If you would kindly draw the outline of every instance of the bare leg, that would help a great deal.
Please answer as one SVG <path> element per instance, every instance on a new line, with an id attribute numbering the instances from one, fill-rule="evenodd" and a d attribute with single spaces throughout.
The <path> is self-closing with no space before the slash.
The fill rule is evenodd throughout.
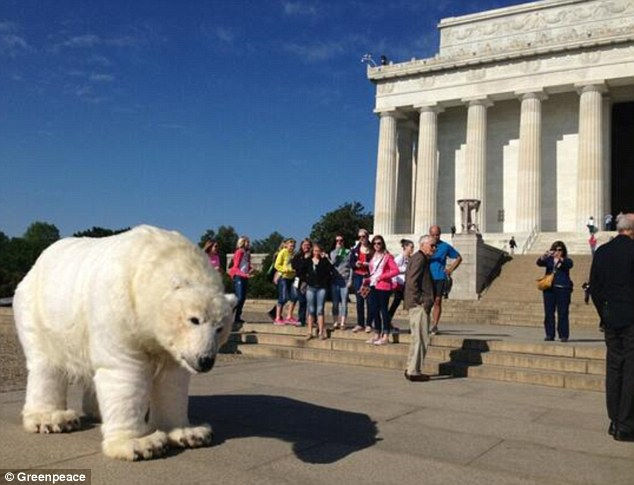
<path id="1" fill-rule="evenodd" d="M 282 310 L 282 305 L 278 304 L 276 306 L 276 320 L 281 320 Z"/>
<path id="2" fill-rule="evenodd" d="M 287 319 L 292 319 L 294 310 L 296 305 L 296 303 L 295 302 L 291 302 L 289 309 L 289 310 L 288 314 Z"/>
<path id="3" fill-rule="evenodd" d="M 434 301 L 433 312 L 433 325 L 436 326 L 438 325 L 441 316 L 442 310 L 442 297 L 435 297 Z"/>
<path id="4" fill-rule="evenodd" d="M 314 317 L 312 314 L 308 314 L 307 319 L 307 328 L 308 332 L 307 336 L 309 339 L 312 338 L 312 330 L 314 321 Z"/>
<path id="5" fill-rule="evenodd" d="M 324 315 L 317 315 L 318 329 L 320 337 L 325 337 L 326 334 L 325 329 Z"/>

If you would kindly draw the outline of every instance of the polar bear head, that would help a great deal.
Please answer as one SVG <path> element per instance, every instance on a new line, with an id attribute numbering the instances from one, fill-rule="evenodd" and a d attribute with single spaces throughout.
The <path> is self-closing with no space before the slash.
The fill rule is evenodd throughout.
<path id="1" fill-rule="evenodd" d="M 176 285 L 162 300 L 162 307 L 157 324 L 156 337 L 161 346 L 167 350 L 175 360 L 192 373 L 207 372 L 213 367 L 218 349 L 228 340 L 233 320 L 232 311 L 237 301 L 235 295 L 226 295 L 212 287 L 201 285 L 185 285 Z"/>

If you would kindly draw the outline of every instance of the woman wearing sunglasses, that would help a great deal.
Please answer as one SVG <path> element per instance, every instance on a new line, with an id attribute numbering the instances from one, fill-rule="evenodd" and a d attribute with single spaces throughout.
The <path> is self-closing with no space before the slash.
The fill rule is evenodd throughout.
<path id="1" fill-rule="evenodd" d="M 373 253 L 369 263 L 369 269 L 370 275 L 365 281 L 370 288 L 370 292 L 368 297 L 369 305 L 370 321 L 373 325 L 376 334 L 366 342 L 376 345 L 384 345 L 389 343 L 389 336 L 392 330 L 388 308 L 389 299 L 393 288 L 392 279 L 400 273 L 392 255 L 387 251 L 384 239 L 381 235 L 376 235 L 372 240 Z"/>
<path id="2" fill-rule="evenodd" d="M 569 309 L 573 284 L 568 273 L 573 266 L 573 261 L 567 257 L 567 249 L 563 241 L 555 241 L 549 250 L 538 259 L 536 264 L 541 267 L 546 267 L 546 275 L 555 273 L 551 287 L 543 291 L 544 309 L 545 313 L 544 324 L 546 336 L 545 341 L 553 341 L 555 337 L 555 311 L 557 315 L 557 333 L 561 342 L 567 342 L 569 338 Z"/>
<path id="3" fill-rule="evenodd" d="M 366 321 L 366 306 L 369 304 L 366 298 L 360 296 L 359 291 L 363 284 L 364 279 L 369 274 L 368 270 L 372 249 L 369 243 L 369 232 L 365 229 L 359 229 L 358 234 L 358 244 L 352 249 L 350 257 L 350 266 L 352 270 L 352 282 L 356 297 L 357 325 L 351 330 L 355 333 L 364 329 L 369 334 L 372 330 L 369 321 Z M 369 317 L 369 306 L 367 314 Z"/>

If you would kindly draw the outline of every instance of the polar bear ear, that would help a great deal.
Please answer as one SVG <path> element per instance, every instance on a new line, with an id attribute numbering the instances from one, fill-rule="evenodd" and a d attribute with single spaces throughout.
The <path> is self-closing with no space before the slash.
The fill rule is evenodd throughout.
<path id="1" fill-rule="evenodd" d="M 224 294 L 225 297 L 232 309 L 234 309 L 237 303 L 237 298 L 235 294 Z"/>
<path id="2" fill-rule="evenodd" d="M 176 275 L 172 275 L 170 279 L 170 284 L 172 288 L 172 289 L 177 290 L 190 285 L 189 281 L 186 279 Z"/>

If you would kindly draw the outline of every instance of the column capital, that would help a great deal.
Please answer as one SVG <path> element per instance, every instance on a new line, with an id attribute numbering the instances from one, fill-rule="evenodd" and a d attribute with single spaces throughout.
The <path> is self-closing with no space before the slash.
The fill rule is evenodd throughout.
<path id="1" fill-rule="evenodd" d="M 375 109 L 373 112 L 379 117 L 389 116 L 393 117 L 398 120 L 401 119 L 407 119 L 406 115 L 399 110 L 395 108 L 389 108 L 385 109 Z"/>
<path id="2" fill-rule="evenodd" d="M 528 99 L 536 99 L 542 101 L 548 98 L 548 95 L 542 90 L 535 90 L 528 89 L 524 90 L 518 90 L 513 93 L 521 100 Z"/>
<path id="3" fill-rule="evenodd" d="M 432 112 L 438 114 L 444 111 L 444 107 L 436 103 L 432 103 L 428 104 L 420 104 L 414 105 L 414 108 L 420 112 L 420 113 L 425 112 Z"/>
<path id="4" fill-rule="evenodd" d="M 485 107 L 489 107 L 493 105 L 493 101 L 487 96 L 474 96 L 472 97 L 468 97 L 464 98 L 463 97 L 461 101 L 469 106 L 480 105 Z"/>
<path id="5" fill-rule="evenodd" d="M 574 85 L 578 93 L 581 94 L 587 92 L 597 92 L 602 94 L 607 92 L 608 90 L 607 86 L 604 80 L 596 80 L 594 81 L 587 81 L 576 83 Z"/>

